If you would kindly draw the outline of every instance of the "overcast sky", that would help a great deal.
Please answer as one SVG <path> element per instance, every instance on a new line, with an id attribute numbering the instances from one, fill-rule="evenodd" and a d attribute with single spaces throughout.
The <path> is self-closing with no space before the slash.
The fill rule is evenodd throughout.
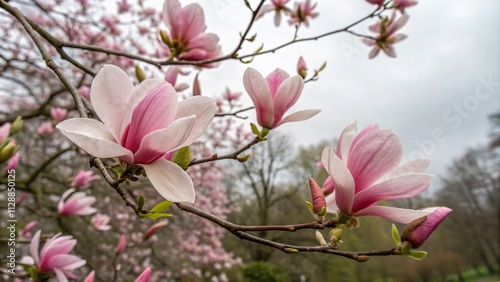
<path id="1" fill-rule="evenodd" d="M 297 145 L 306 145 L 338 136 L 344 127 L 354 120 L 358 120 L 358 131 L 371 123 L 378 123 L 381 128 L 393 129 L 401 136 L 406 159 L 420 155 L 431 159 L 430 173 L 442 175 L 453 158 L 461 155 L 466 148 L 485 143 L 490 126 L 487 116 L 500 109 L 500 79 L 499 75 L 500 25 L 499 14 L 500 2 L 496 0 L 471 1 L 444 0 L 440 1 L 419 1 L 418 5 L 407 10 L 411 18 L 401 32 L 408 35 L 407 39 L 395 45 L 398 58 L 392 59 L 381 53 L 373 60 L 368 59 L 369 48 L 360 43 L 360 39 L 347 34 L 339 34 L 313 42 L 296 44 L 272 54 L 256 57 L 251 65 L 265 76 L 278 66 L 293 75 L 299 54 L 304 57 L 311 70 L 327 60 L 328 65 L 318 81 L 307 84 L 300 99 L 292 110 L 319 108 L 323 112 L 308 121 L 283 125 L 278 129 L 291 135 Z M 230 52 L 238 39 L 238 32 L 244 30 L 250 16 L 245 7 L 236 0 L 200 1 L 205 11 L 208 31 L 220 34 L 224 53 Z M 360 0 L 352 1 L 320 1 L 317 8 L 321 15 L 310 23 L 310 27 L 299 30 L 299 37 L 316 35 L 342 27 L 370 13 L 373 7 Z M 235 62 L 225 62 L 217 69 L 204 72 L 201 77 L 204 94 L 218 94 L 227 86 L 236 91 L 243 91 L 242 74 L 248 66 Z M 294 29 L 284 21 L 278 29 L 274 27 L 272 13 L 257 22 L 252 33 L 258 32 L 256 42 L 247 44 L 242 54 L 256 49 L 264 41 L 264 50 L 291 39 Z M 369 20 L 353 30 L 364 33 L 374 20 Z"/>

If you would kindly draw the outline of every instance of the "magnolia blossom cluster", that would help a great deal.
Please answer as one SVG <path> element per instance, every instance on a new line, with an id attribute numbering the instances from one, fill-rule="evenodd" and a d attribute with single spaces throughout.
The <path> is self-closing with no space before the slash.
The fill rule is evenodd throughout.
<path id="1" fill-rule="evenodd" d="M 369 26 L 370 31 L 377 34 L 374 38 L 363 38 L 363 43 L 369 46 L 373 47 L 369 54 L 369 58 L 371 59 L 377 56 L 381 50 L 389 56 L 394 58 L 397 56 L 393 45 L 403 40 L 407 37 L 405 34 L 397 33 L 407 22 L 409 18 L 408 14 L 405 13 L 405 9 L 413 6 L 417 4 L 417 2 L 413 0 L 394 0 L 391 8 L 395 10 L 390 17 L 382 17 L 375 23 Z M 365 0 L 368 2 L 379 6 L 379 8 L 383 6 L 385 1 L 383 0 Z M 396 10 L 400 12 L 401 16 L 398 16 Z"/>
<path id="2" fill-rule="evenodd" d="M 260 18 L 267 13 L 274 12 L 274 22 L 275 26 L 279 26 L 281 23 L 282 15 L 289 17 L 288 23 L 291 25 L 299 25 L 304 24 L 307 28 L 309 25 L 309 21 L 317 17 L 320 13 L 312 11 L 317 7 L 317 3 L 312 4 L 310 0 L 306 0 L 299 2 L 295 2 L 292 8 L 288 7 L 287 5 L 290 0 L 270 0 L 271 3 L 263 5 L 259 11 L 256 18 Z"/>

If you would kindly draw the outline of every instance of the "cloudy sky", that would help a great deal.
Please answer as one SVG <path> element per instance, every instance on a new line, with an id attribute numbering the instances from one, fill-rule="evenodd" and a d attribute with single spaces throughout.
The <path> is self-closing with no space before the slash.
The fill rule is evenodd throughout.
<path id="1" fill-rule="evenodd" d="M 419 5 L 407 10 L 410 20 L 401 32 L 408 35 L 407 39 L 395 45 L 398 58 L 393 59 L 381 54 L 373 60 L 368 59 L 369 48 L 360 43 L 360 39 L 347 34 L 339 34 L 316 41 L 296 44 L 269 55 L 256 57 L 251 66 L 265 75 L 278 67 L 295 74 L 295 65 L 300 54 L 304 57 L 310 69 L 316 68 L 326 61 L 328 65 L 318 81 L 307 84 L 300 99 L 293 109 L 323 109 L 319 115 L 305 122 L 284 125 L 278 129 L 291 135 L 297 145 L 306 145 L 338 136 L 344 127 L 352 121 L 357 120 L 359 130 L 372 123 L 378 123 L 381 128 L 393 129 L 401 136 L 406 158 L 424 157 L 432 159 L 430 170 L 432 174 L 443 174 L 453 158 L 460 156 L 466 148 L 485 143 L 490 126 L 487 116 L 500 109 L 500 79 L 499 75 L 500 25 L 498 14 L 500 2 L 496 0 L 470 1 L 445 0 L 441 1 L 419 1 Z M 244 30 L 250 16 L 244 6 L 237 0 L 205 1 L 200 2 L 206 13 L 208 31 L 219 33 L 224 53 L 230 52 L 238 40 L 238 32 Z M 353 1 L 320 1 L 318 5 L 319 17 L 311 22 L 310 27 L 299 30 L 299 38 L 317 35 L 340 28 L 370 13 L 374 8 L 361 0 Z M 205 72 L 201 76 L 204 94 L 218 94 L 226 85 L 236 91 L 243 91 L 242 74 L 248 66 L 235 62 L 225 62 L 217 69 Z M 278 29 L 273 26 L 273 15 L 269 14 L 257 22 L 251 33 L 257 33 L 257 41 L 245 45 L 244 54 L 256 49 L 264 42 L 264 49 L 271 48 L 291 39 L 295 30 L 284 21 Z M 367 26 L 375 21 L 368 20 L 353 30 L 366 34 Z"/>

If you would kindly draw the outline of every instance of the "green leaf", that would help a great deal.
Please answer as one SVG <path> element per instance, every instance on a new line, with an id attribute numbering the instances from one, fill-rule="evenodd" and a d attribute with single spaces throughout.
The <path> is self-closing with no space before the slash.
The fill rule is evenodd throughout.
<path id="1" fill-rule="evenodd" d="M 421 260 L 426 257 L 427 253 L 428 252 L 422 251 L 418 251 L 412 250 L 405 254 L 405 255 L 413 259 L 417 260 Z"/>
<path id="2" fill-rule="evenodd" d="M 248 38 L 246 38 L 247 41 L 252 42 L 256 39 L 257 33 L 254 34 L 254 35 Z"/>
<path id="3" fill-rule="evenodd" d="M 307 201 L 305 201 L 307 206 L 309 207 L 307 208 L 311 211 L 310 212 L 314 214 L 313 206 L 311 202 Z"/>
<path id="4" fill-rule="evenodd" d="M 172 202 L 168 201 L 162 201 L 155 205 L 150 211 L 150 213 L 161 213 L 167 210 L 172 204 Z"/>
<path id="5" fill-rule="evenodd" d="M 325 61 L 320 67 L 318 70 L 319 73 L 321 71 L 324 70 L 325 66 L 326 68 L 327 62 Z"/>
<path id="6" fill-rule="evenodd" d="M 264 44 L 261 44 L 261 45 L 257 50 L 253 52 L 253 54 L 257 54 L 264 48 Z"/>
<path id="7" fill-rule="evenodd" d="M 141 194 L 138 198 L 138 207 L 139 211 L 142 210 L 143 207 L 145 202 L 145 198 L 143 194 Z"/>
<path id="8" fill-rule="evenodd" d="M 399 232 L 396 226 L 394 225 L 396 224 L 392 224 L 392 237 L 396 245 L 396 246 L 400 246 L 401 244 L 401 240 Z"/>
<path id="9" fill-rule="evenodd" d="M 154 220 L 155 219 L 166 217 L 170 217 L 174 215 L 166 213 L 149 213 L 147 214 L 143 214 L 141 217 L 149 218 Z"/>
<path id="10" fill-rule="evenodd" d="M 187 170 L 188 167 L 190 162 L 190 150 L 189 145 L 178 150 L 173 160 L 174 164 L 175 163 L 185 170 Z"/>
<path id="11" fill-rule="evenodd" d="M 255 124 L 251 123 L 250 122 L 251 129 L 253 134 L 257 136 L 260 136 L 260 132 Z"/>

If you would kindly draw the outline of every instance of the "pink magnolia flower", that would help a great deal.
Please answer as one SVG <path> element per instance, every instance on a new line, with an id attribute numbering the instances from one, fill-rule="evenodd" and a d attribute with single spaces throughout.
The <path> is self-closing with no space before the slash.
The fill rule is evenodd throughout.
<path id="1" fill-rule="evenodd" d="M 50 114 L 53 119 L 58 123 L 62 121 L 66 118 L 68 111 L 67 113 L 67 109 L 55 107 L 52 107 L 50 110 Z"/>
<path id="2" fill-rule="evenodd" d="M 174 85 L 174 89 L 179 92 L 184 90 L 188 88 L 189 86 L 188 84 L 184 83 L 177 84 L 177 78 L 178 74 L 185 75 L 189 74 L 189 71 L 183 71 L 181 66 L 171 66 L 167 71 L 165 77 L 165 81 L 169 82 L 173 87 Z"/>
<path id="3" fill-rule="evenodd" d="M 112 228 L 111 227 L 109 224 L 110 218 L 110 217 L 106 215 L 98 213 L 92 217 L 91 222 L 92 226 L 98 230 L 102 231 L 106 231 Z"/>
<path id="4" fill-rule="evenodd" d="M 170 42 L 169 47 L 175 49 L 175 57 L 181 60 L 194 61 L 198 61 L 210 59 L 220 56 L 221 52 L 219 43 L 219 38 L 216 34 L 210 33 L 205 33 L 206 26 L 203 9 L 197 4 L 190 4 L 183 8 L 178 0 L 165 0 L 163 8 L 163 18 L 164 22 L 169 29 L 169 33 L 168 37 Z M 211 64 L 204 67 L 212 67 L 216 64 Z"/>
<path id="5" fill-rule="evenodd" d="M 392 130 L 380 130 L 376 124 L 369 126 L 358 134 L 355 122 L 346 127 L 342 133 L 335 152 L 331 147 L 326 147 L 322 154 L 322 162 L 333 181 L 335 191 L 327 197 L 328 211 L 339 211 L 344 215 L 353 217 L 370 215 L 383 217 L 399 223 L 408 223 L 429 213 L 429 212 L 374 205 L 382 200 L 408 198 L 419 194 L 428 188 L 433 176 L 424 173 L 429 164 L 429 160 L 419 159 L 399 165 L 402 157 L 402 147 L 398 136 Z"/>
<path id="6" fill-rule="evenodd" d="M 92 181 L 102 178 L 98 175 L 94 175 L 94 172 L 91 170 L 85 171 L 87 170 L 79 170 L 71 183 L 71 187 L 83 189 L 88 189 Z"/>
<path id="7" fill-rule="evenodd" d="M 118 2 L 117 1 L 118 7 L 118 13 L 121 14 L 130 11 L 131 7 L 127 0 L 122 0 Z"/>
<path id="8" fill-rule="evenodd" d="M 367 45 L 373 47 L 369 54 L 369 59 L 376 57 L 381 50 L 385 52 L 389 57 L 395 58 L 396 54 L 394 49 L 393 44 L 397 43 L 405 39 L 407 36 L 403 34 L 394 34 L 405 25 L 409 18 L 409 16 L 405 14 L 401 16 L 395 21 L 396 13 L 393 13 L 391 18 L 383 18 L 373 25 L 372 24 L 369 28 L 372 32 L 379 33 L 375 40 L 370 38 L 363 38 L 363 42 Z"/>
<path id="9" fill-rule="evenodd" d="M 171 85 L 163 80 L 147 79 L 134 87 L 130 79 L 126 73 L 116 66 L 107 65 L 100 70 L 93 82 L 91 88 L 91 101 L 97 114 L 104 123 L 91 119 L 75 118 L 66 120 L 57 125 L 64 135 L 88 153 L 100 158 L 107 158 L 118 157 L 121 161 L 130 165 L 139 165 L 143 167 L 155 189 L 166 199 L 175 202 L 194 202 L 195 194 L 192 180 L 184 170 L 174 163 L 162 158 L 168 153 L 191 144 L 202 134 L 212 120 L 216 110 L 215 101 L 210 98 L 201 96 L 191 97 L 178 103 L 177 94 Z"/>
<path id="10" fill-rule="evenodd" d="M 404 13 L 406 8 L 414 6 L 418 4 L 418 2 L 414 0 L 394 0 L 394 7 L 397 9 L 402 13 Z"/>
<path id="11" fill-rule="evenodd" d="M 4 173 L 8 173 L 9 170 L 12 170 L 16 168 L 18 164 L 20 159 L 20 155 L 19 152 L 16 152 L 9 160 L 7 163 L 7 165 L 4 170 Z"/>
<path id="12" fill-rule="evenodd" d="M 119 239 L 119 240 L 116 251 L 117 254 L 124 252 L 126 247 L 126 239 L 125 235 L 121 235 Z"/>
<path id="13" fill-rule="evenodd" d="M 95 278 L 95 270 L 92 270 L 88 275 L 83 281 L 84 282 L 94 282 Z"/>
<path id="14" fill-rule="evenodd" d="M 39 223 L 35 220 L 33 220 L 26 224 L 22 231 L 21 231 L 20 235 L 23 237 L 27 238 L 31 238 L 32 237 L 31 230 Z"/>
<path id="15" fill-rule="evenodd" d="M 45 121 L 47 122 L 42 122 L 38 128 L 37 129 L 37 133 L 40 135 L 44 136 L 52 134 L 54 132 L 54 128 L 51 121 Z"/>
<path id="16" fill-rule="evenodd" d="M 229 102 L 232 103 L 233 101 L 237 101 L 242 95 L 242 92 L 232 92 L 227 86 L 223 95 L 223 98 Z"/>
<path id="17" fill-rule="evenodd" d="M 149 228 L 148 229 L 145 233 L 143 237 L 143 239 L 144 241 L 148 239 L 153 235 L 160 229 L 168 225 L 168 221 L 161 221 L 153 225 Z"/>
<path id="18" fill-rule="evenodd" d="M 97 211 L 95 208 L 90 206 L 96 202 L 96 198 L 91 196 L 86 196 L 85 192 L 79 192 L 73 193 L 76 189 L 72 188 L 64 192 L 58 204 L 58 214 L 62 216 L 70 216 L 77 215 L 82 216 L 89 215 Z"/>
<path id="19" fill-rule="evenodd" d="M 10 134 L 11 124 L 12 123 L 7 122 L 0 126 L 0 143 L 1 143 L 8 138 Z"/>
<path id="20" fill-rule="evenodd" d="M 291 10 L 285 5 L 291 0 L 271 0 L 271 4 L 267 4 L 262 6 L 257 15 L 255 19 L 258 19 L 262 17 L 266 13 L 274 11 L 275 13 L 274 22 L 275 26 L 279 26 L 281 22 L 282 14 L 281 16 L 282 11 L 284 15 L 291 14 Z"/>
<path id="21" fill-rule="evenodd" d="M 309 18 L 312 19 L 316 18 L 319 14 L 319 13 L 312 11 L 316 8 L 317 4 L 318 3 L 316 3 L 312 5 L 310 0 L 304 0 L 306 1 L 300 3 L 296 2 L 294 4 L 294 8 L 291 14 L 291 17 L 288 23 L 292 25 L 296 24 L 300 24 L 303 23 L 307 28 L 309 25 Z"/>
<path id="22" fill-rule="evenodd" d="M 151 268 L 149 267 L 147 267 L 140 275 L 135 281 L 136 282 L 149 282 L 150 280 L 151 272 Z"/>
<path id="23" fill-rule="evenodd" d="M 254 104 L 256 110 L 258 123 L 262 126 L 271 129 L 275 128 L 285 123 L 306 120 L 320 112 L 320 110 L 305 110 L 296 112 L 283 118 L 286 111 L 295 104 L 301 94 L 304 84 L 303 79 L 299 76 L 289 77 L 288 73 L 280 69 L 276 69 L 264 79 L 259 72 L 252 68 L 248 68 L 244 74 L 243 80 L 244 86 L 251 98 Z"/>
<path id="24" fill-rule="evenodd" d="M 41 231 L 37 231 L 34 236 L 30 244 L 30 252 L 38 271 L 42 273 L 51 273 L 55 274 L 59 282 L 65 282 L 69 279 L 75 279 L 76 277 L 71 271 L 84 265 L 86 261 L 74 255 L 69 254 L 78 242 L 70 236 L 60 236 L 60 233 L 49 239 L 45 243 L 40 252 L 39 251 L 39 244 L 41 233 Z"/>
<path id="25" fill-rule="evenodd" d="M 401 240 L 410 242 L 414 249 L 418 248 L 422 245 L 438 226 L 452 211 L 452 209 L 445 207 L 433 207 L 429 208 L 422 209 L 422 211 L 431 212 L 425 218 L 417 219 L 406 226 L 401 236 Z"/>
<path id="26" fill-rule="evenodd" d="M 300 56 L 297 65 L 297 74 L 304 78 L 307 76 L 307 66 L 305 61 L 302 56 Z"/>
<path id="27" fill-rule="evenodd" d="M 383 5 L 385 0 L 365 0 L 368 2 L 372 4 L 377 5 L 380 7 Z"/>
<path id="28" fill-rule="evenodd" d="M 89 98 L 90 100 L 90 91 L 89 87 L 85 86 L 83 86 L 79 88 L 79 92 L 82 96 L 88 100 Z"/>

